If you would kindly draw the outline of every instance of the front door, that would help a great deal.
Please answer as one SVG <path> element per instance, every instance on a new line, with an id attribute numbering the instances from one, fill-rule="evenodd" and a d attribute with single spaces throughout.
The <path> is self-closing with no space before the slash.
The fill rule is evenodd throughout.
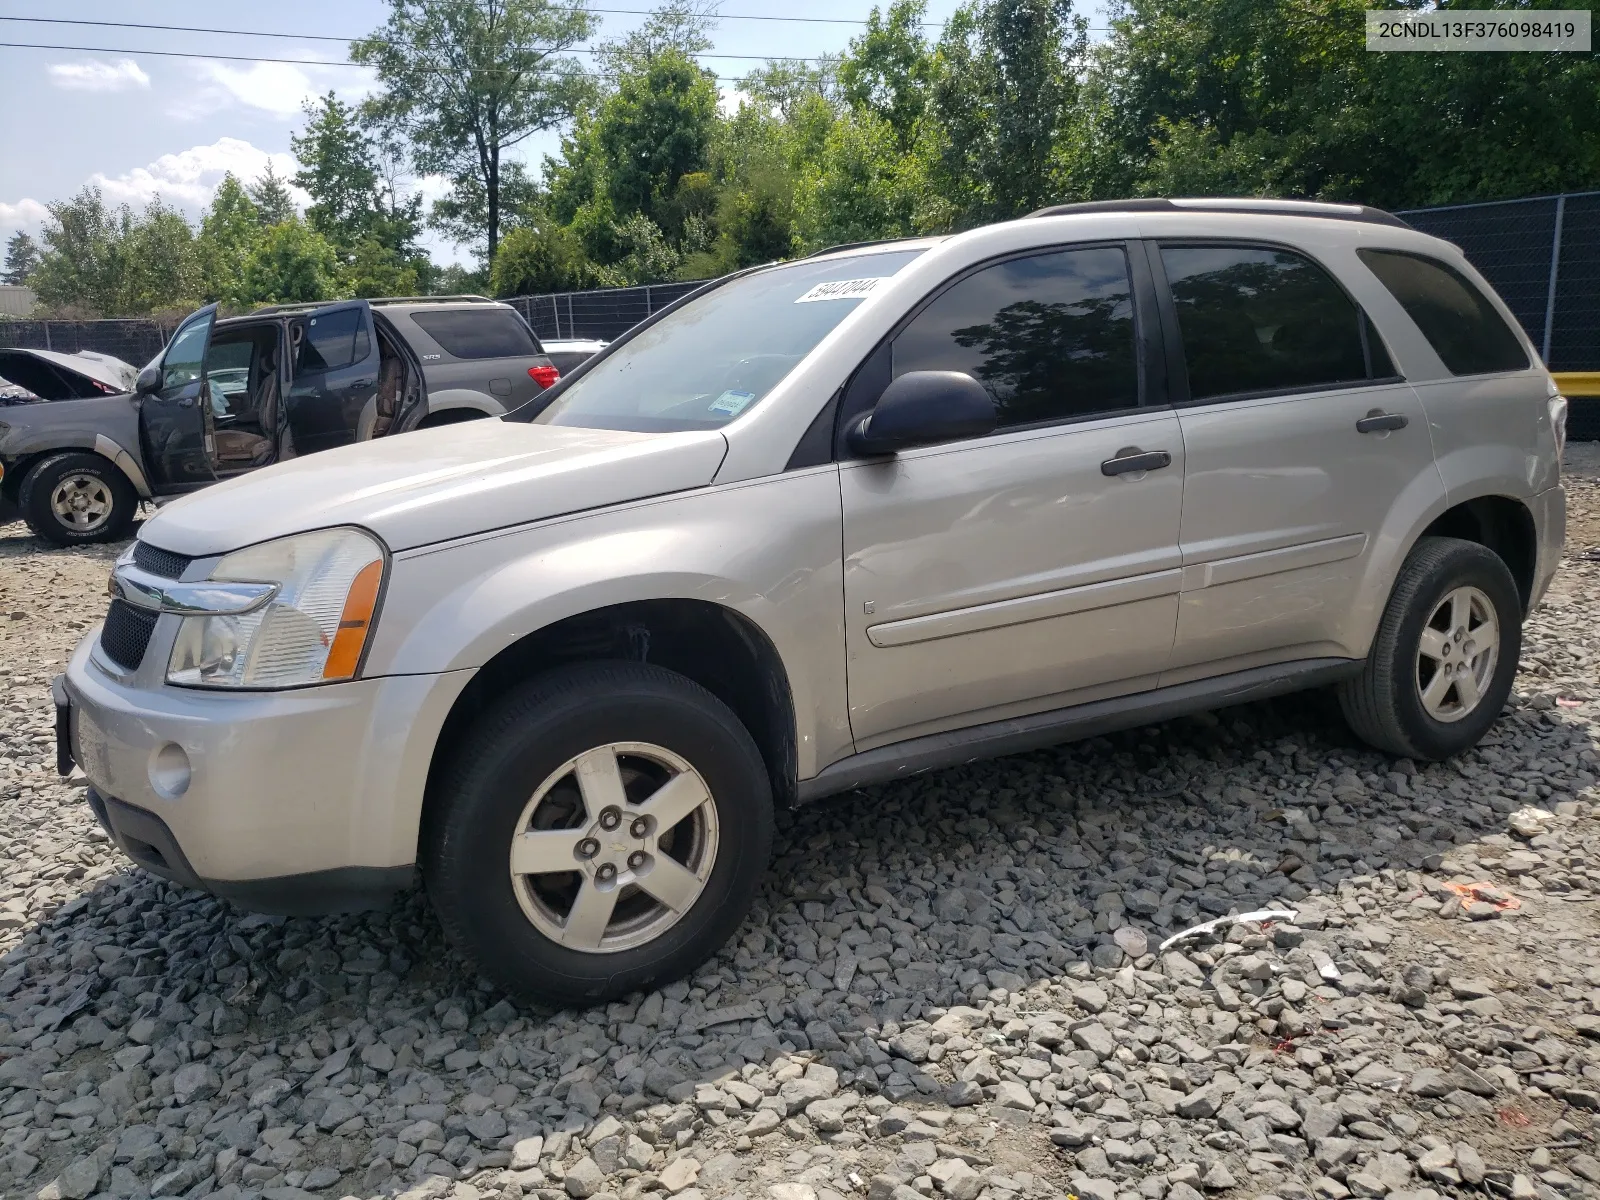
<path id="1" fill-rule="evenodd" d="M 1290 659 L 1363 656 L 1354 605 L 1391 513 L 1408 488 L 1435 471 L 1428 423 L 1414 391 L 1398 374 L 1374 325 L 1329 273 L 1300 252 L 1268 245 L 1169 243 L 1150 254 L 1169 321 L 1175 323 L 1183 361 L 1172 372 L 1186 456 L 1182 528 L 1184 580 L 1172 666 L 1163 683 Z"/>
<path id="2" fill-rule="evenodd" d="M 1184 449 L 1172 411 L 1141 405 L 1141 349 L 1127 254 L 1121 244 L 1037 252 L 978 269 L 947 286 L 861 368 L 851 386 L 880 392 L 895 375 L 922 369 L 967 371 L 996 398 L 1001 426 L 992 436 L 841 464 L 850 722 L 858 751 L 949 728 L 1040 711 L 1153 686 L 1171 651 L 1181 576 L 1178 540 Z M 846 414 L 864 407 L 861 398 L 846 394 Z"/>
<path id="3" fill-rule="evenodd" d="M 287 420 L 295 454 L 306 454 L 356 442 L 364 410 L 376 401 L 379 380 L 380 356 L 369 304 L 363 300 L 331 305 L 298 319 L 292 327 L 294 364 L 287 402 Z"/>
<path id="4" fill-rule="evenodd" d="M 191 315 L 178 329 L 160 358 L 161 384 L 157 391 L 143 395 L 139 403 L 141 439 L 151 487 L 158 495 L 192 490 L 215 481 L 209 444 L 208 387 L 204 367 L 217 307 L 212 304 Z"/>

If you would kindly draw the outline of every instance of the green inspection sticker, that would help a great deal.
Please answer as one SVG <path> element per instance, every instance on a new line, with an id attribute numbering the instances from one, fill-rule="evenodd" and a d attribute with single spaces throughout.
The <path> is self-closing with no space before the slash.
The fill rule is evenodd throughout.
<path id="1" fill-rule="evenodd" d="M 726 390 L 717 397 L 709 406 L 712 412 L 736 415 L 757 398 L 752 392 L 734 390 Z"/>

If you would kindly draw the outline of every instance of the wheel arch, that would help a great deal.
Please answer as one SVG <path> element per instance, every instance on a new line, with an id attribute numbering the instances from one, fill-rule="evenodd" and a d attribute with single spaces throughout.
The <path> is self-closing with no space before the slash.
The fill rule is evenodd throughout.
<path id="1" fill-rule="evenodd" d="M 470 723 L 513 688 L 553 668 L 579 662 L 624 661 L 650 662 L 689 678 L 722 700 L 742 720 L 763 755 L 777 803 L 793 805 L 797 797 L 797 723 L 788 673 L 779 652 L 768 634 L 746 615 L 716 602 L 684 598 L 623 602 L 566 616 L 519 638 L 490 658 L 453 702 L 435 742 L 424 792 L 424 815 L 435 795 L 440 774 Z"/>
<path id="2" fill-rule="evenodd" d="M 1534 598 L 1539 542 L 1538 530 L 1533 513 L 1524 501 L 1504 494 L 1485 494 L 1456 502 L 1439 514 L 1416 534 L 1406 554 L 1423 538 L 1433 536 L 1451 537 L 1479 544 L 1495 553 L 1512 573 L 1526 617 Z"/>
<path id="3" fill-rule="evenodd" d="M 488 394 L 469 389 L 448 389 L 427 395 L 425 412 L 416 427 L 424 428 L 466 420 L 503 416 L 507 409 Z"/>

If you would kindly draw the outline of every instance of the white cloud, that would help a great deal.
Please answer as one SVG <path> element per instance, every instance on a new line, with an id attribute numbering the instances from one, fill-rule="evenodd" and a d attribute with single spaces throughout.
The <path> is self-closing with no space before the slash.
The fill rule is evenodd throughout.
<path id="1" fill-rule="evenodd" d="M 279 116 L 298 117 L 307 101 L 314 102 L 331 88 L 347 101 L 357 100 L 371 91 L 375 85 L 370 70 L 351 71 L 347 68 L 262 62 L 246 67 L 208 61 L 195 64 L 198 83 L 168 114 L 184 120 L 214 114 L 219 108 L 239 106 Z"/>
<path id="2" fill-rule="evenodd" d="M 117 61 L 91 60 L 81 62 L 51 64 L 46 70 L 56 86 L 65 89 L 98 92 L 113 92 L 136 88 L 149 88 L 151 83 L 149 76 L 137 63 L 129 59 L 122 59 Z"/>
<path id="3" fill-rule="evenodd" d="M 314 96 L 316 91 L 308 74 L 295 65 L 278 63 L 259 63 L 246 67 L 236 67 L 219 63 L 207 62 L 199 65 L 204 81 L 217 85 L 235 101 L 249 107 L 280 115 L 294 115 L 299 113 L 305 100 Z"/>
<path id="4" fill-rule="evenodd" d="M 25 198 L 14 204 L 0 202 L 0 231 L 41 225 L 48 216 L 45 204 L 30 198 Z"/>
<path id="5" fill-rule="evenodd" d="M 229 171 L 246 183 L 262 174 L 270 160 L 276 173 L 286 178 L 296 170 L 296 162 L 289 153 L 268 153 L 243 140 L 225 136 L 210 145 L 196 146 L 178 153 L 164 155 L 149 164 L 113 177 L 100 172 L 91 176 L 88 183 L 100 187 L 109 203 L 146 204 L 157 195 L 194 215 L 207 205 L 224 174 Z M 292 187 L 297 203 L 304 207 L 310 198 Z"/>

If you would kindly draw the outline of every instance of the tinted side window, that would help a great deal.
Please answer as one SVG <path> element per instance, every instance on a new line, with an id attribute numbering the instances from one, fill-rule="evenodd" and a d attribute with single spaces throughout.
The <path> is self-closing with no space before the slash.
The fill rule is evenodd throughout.
<path id="1" fill-rule="evenodd" d="M 346 309 L 329 314 L 310 318 L 306 321 L 304 338 L 300 346 L 295 368 L 295 376 L 310 374 L 345 367 L 355 361 L 354 349 L 357 334 L 362 328 L 361 309 Z"/>
<path id="2" fill-rule="evenodd" d="M 1230 395 L 1333 386 L 1393 375 L 1386 353 L 1357 306 L 1321 268 L 1299 254 L 1272 248 L 1224 246 L 1162 246 L 1161 256 L 1177 313 L 1192 399 L 1200 400 Z"/>
<path id="3" fill-rule="evenodd" d="M 417 312 L 411 318 L 448 353 L 459 359 L 480 359 L 537 355 L 540 349 L 526 323 L 516 314 L 503 308 L 484 308 Z"/>
<path id="4" fill-rule="evenodd" d="M 892 350 L 893 376 L 916 370 L 962 370 L 982 382 L 996 399 L 1001 426 L 1064 419 L 1131 407 L 1139 402 L 1131 286 L 1125 252 L 1118 246 L 1055 252 L 1010 260 L 983 269 L 951 286 L 923 310 L 895 339 Z"/>
<path id="5" fill-rule="evenodd" d="M 1521 370 L 1529 366 L 1527 354 L 1511 329 L 1474 284 L 1457 270 L 1443 262 L 1420 255 L 1388 250 L 1360 249 L 1358 255 L 1408 313 L 1451 373 L 1459 375 Z"/>

